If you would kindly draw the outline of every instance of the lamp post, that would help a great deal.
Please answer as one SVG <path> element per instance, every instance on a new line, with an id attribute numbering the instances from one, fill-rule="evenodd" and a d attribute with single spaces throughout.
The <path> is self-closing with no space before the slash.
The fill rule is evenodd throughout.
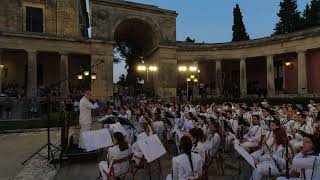
<path id="1" fill-rule="evenodd" d="M 143 65 L 138 65 L 137 68 L 138 71 L 141 72 L 146 72 L 146 77 L 147 81 L 149 80 L 148 75 L 149 77 L 149 70 L 150 72 L 154 72 L 158 71 L 158 67 L 154 65 L 148 65 L 150 66 L 146 65 L 142 64 Z"/>
<path id="2" fill-rule="evenodd" d="M 178 67 L 178 71 L 181 73 L 186 73 L 187 89 L 187 93 L 186 91 L 187 97 L 188 99 L 189 97 L 189 83 L 192 82 L 196 83 L 198 82 L 198 78 L 196 77 L 195 73 L 200 73 L 200 71 L 197 66 L 187 66 L 183 65 Z"/>
<path id="3" fill-rule="evenodd" d="M 77 75 L 77 78 L 80 82 L 80 90 L 82 87 L 82 80 L 90 78 L 90 80 L 96 80 L 97 78 L 97 74 L 93 72 L 90 72 L 89 70 L 85 70 L 83 71 Z"/>

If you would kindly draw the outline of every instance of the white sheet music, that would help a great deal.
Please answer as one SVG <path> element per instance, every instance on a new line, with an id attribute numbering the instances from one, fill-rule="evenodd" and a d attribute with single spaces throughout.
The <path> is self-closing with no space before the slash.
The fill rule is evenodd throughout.
<path id="1" fill-rule="evenodd" d="M 255 162 L 254 161 L 254 157 L 253 159 L 252 155 L 249 154 L 239 143 L 235 142 L 234 145 L 235 150 L 254 168 L 256 168 Z"/>
<path id="2" fill-rule="evenodd" d="M 144 156 L 148 163 L 149 163 L 159 158 L 166 153 L 166 151 L 160 140 L 156 134 L 154 134 L 145 139 L 141 140 L 138 141 L 139 148 L 140 148 Z"/>
<path id="3" fill-rule="evenodd" d="M 82 137 L 86 151 L 91 151 L 106 147 L 112 146 L 113 144 L 110 134 L 108 129 L 100 129 L 102 130 L 88 131 L 82 133 Z"/>
<path id="4" fill-rule="evenodd" d="M 121 132 L 125 137 L 127 133 L 123 126 L 118 122 L 114 124 L 111 124 L 110 126 L 111 130 L 115 133 L 116 132 Z"/>

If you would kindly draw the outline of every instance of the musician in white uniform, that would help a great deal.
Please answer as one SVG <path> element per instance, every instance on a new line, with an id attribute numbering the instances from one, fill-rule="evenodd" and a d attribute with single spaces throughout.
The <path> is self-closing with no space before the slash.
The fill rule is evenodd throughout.
<path id="1" fill-rule="evenodd" d="M 206 140 L 204 144 L 204 147 L 209 157 L 211 157 L 215 156 L 218 151 L 220 147 L 221 139 L 221 128 L 219 123 L 213 120 L 211 120 L 208 125 L 208 135 Z"/>
<path id="2" fill-rule="evenodd" d="M 293 131 L 293 126 L 295 122 L 293 119 L 294 114 L 293 110 L 289 110 L 287 111 L 283 111 L 286 112 L 286 115 L 283 115 L 287 117 L 283 118 L 282 119 L 281 123 L 286 130 L 287 133 L 292 133 Z M 283 108 L 284 110 L 287 108 Z"/>
<path id="3" fill-rule="evenodd" d="M 252 115 L 252 124 L 247 134 L 244 135 L 244 139 L 241 145 L 247 150 L 251 150 L 250 149 L 258 146 L 261 140 L 262 134 L 262 130 L 260 126 L 260 119 L 259 115 Z"/>
<path id="4" fill-rule="evenodd" d="M 304 132 L 308 134 L 313 134 L 313 129 L 308 123 L 307 125 L 306 119 L 306 115 L 302 113 L 299 113 L 297 116 L 297 121 L 299 124 L 299 125 L 298 129 L 295 129 L 294 139 L 290 141 L 290 143 L 293 147 L 295 151 L 296 151 L 302 147 L 303 143 L 303 138 L 299 132 L 300 131 Z"/>
<path id="5" fill-rule="evenodd" d="M 172 158 L 172 174 L 169 174 L 166 179 L 169 180 L 180 180 L 195 179 L 200 176 L 202 175 L 203 160 L 199 154 L 192 152 L 192 143 L 191 139 L 187 136 L 183 136 L 180 141 L 180 148 L 182 152 L 182 154 Z"/>
<path id="6" fill-rule="evenodd" d="M 286 164 L 286 158 L 285 160 L 286 150 L 285 145 L 287 140 L 287 136 L 285 130 L 279 128 L 275 130 L 273 134 L 274 138 L 274 144 L 273 148 L 269 148 L 263 149 L 253 154 L 252 154 L 255 161 L 256 167 L 252 173 L 252 175 L 251 179 L 256 180 L 260 180 L 264 177 L 278 175 L 282 172 L 284 172 Z"/>
<path id="7" fill-rule="evenodd" d="M 316 138 L 316 136 L 309 134 L 304 134 L 303 142 L 303 146 L 300 153 L 299 153 L 294 157 L 290 171 L 290 180 L 298 180 L 302 179 L 307 180 L 316 180 L 320 179 L 320 158 L 319 154 L 320 150 L 320 144 L 319 139 Z M 284 177 L 280 177 L 276 179 L 279 180 L 284 180 L 288 178 Z"/>
<path id="8" fill-rule="evenodd" d="M 192 144 L 192 152 L 194 152 L 198 153 L 201 157 L 203 161 L 205 161 L 206 153 L 203 141 L 204 141 L 204 135 L 202 130 L 198 128 L 194 128 L 189 131 L 189 132 L 191 136 Z"/>
<path id="9" fill-rule="evenodd" d="M 229 123 L 230 127 L 231 127 L 234 134 L 235 135 L 237 134 L 238 128 L 238 120 L 233 119 L 232 116 L 233 118 L 232 112 L 231 110 L 227 110 L 226 113 L 226 122 Z M 226 136 L 226 141 L 225 148 L 227 151 L 230 150 L 232 143 L 234 139 L 234 136 L 229 134 L 229 135 Z M 225 130 L 226 132 L 226 129 Z"/>
<path id="10" fill-rule="evenodd" d="M 149 136 L 153 134 L 151 127 L 150 127 L 146 121 L 143 121 L 141 124 L 142 129 L 143 131 L 138 135 L 137 136 L 137 140 L 134 144 L 133 142 L 132 148 L 134 156 L 133 155 L 132 161 L 133 159 L 138 166 L 139 164 L 143 158 L 143 154 L 138 144 L 138 141 L 148 138 Z"/>
<path id="11" fill-rule="evenodd" d="M 90 90 L 88 90 L 88 92 L 87 90 L 82 98 L 81 98 L 79 107 L 80 111 L 79 120 L 80 127 L 79 144 L 79 148 L 85 149 L 83 140 L 82 139 L 82 133 L 88 131 L 90 131 L 92 122 L 91 111 L 93 109 L 95 109 L 99 107 L 99 106 L 97 103 L 93 104 L 90 102 L 90 99 L 92 95 Z"/>
<path id="12" fill-rule="evenodd" d="M 101 161 L 99 164 L 99 169 L 103 180 L 107 180 L 107 174 L 111 172 L 110 171 L 112 164 L 114 160 L 118 160 L 124 158 L 128 156 L 132 153 L 130 145 L 126 142 L 124 137 L 122 133 L 116 131 L 113 135 L 113 139 L 115 146 L 109 148 L 108 150 L 108 154 L 107 161 Z M 113 165 L 113 169 L 116 176 L 121 174 L 127 171 L 129 167 L 129 162 L 125 163 L 122 163 L 117 165 Z"/>

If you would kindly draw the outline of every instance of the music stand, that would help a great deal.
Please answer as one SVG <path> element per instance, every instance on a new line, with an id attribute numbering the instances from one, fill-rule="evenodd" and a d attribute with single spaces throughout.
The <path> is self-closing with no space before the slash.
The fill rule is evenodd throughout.
<path id="1" fill-rule="evenodd" d="M 44 145 L 30 156 L 25 160 L 21 163 L 23 165 L 31 159 L 36 155 L 38 155 L 46 159 L 51 163 L 56 163 L 54 156 L 53 149 L 55 149 L 59 151 L 63 151 L 60 148 L 55 145 L 51 143 L 50 128 L 51 128 L 49 110 L 49 105 L 50 103 L 46 100 L 41 104 L 42 110 L 46 117 L 47 125 L 47 143 Z M 40 154 L 41 151 L 46 148 L 47 146 L 47 156 Z"/>

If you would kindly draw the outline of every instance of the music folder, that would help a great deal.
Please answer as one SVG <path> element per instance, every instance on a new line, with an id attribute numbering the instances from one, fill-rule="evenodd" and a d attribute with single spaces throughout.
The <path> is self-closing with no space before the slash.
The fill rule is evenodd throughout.
<path id="1" fill-rule="evenodd" d="M 253 156 L 246 151 L 238 142 L 235 142 L 234 144 L 234 148 L 248 163 L 254 168 L 256 168 L 255 162 Z"/>

